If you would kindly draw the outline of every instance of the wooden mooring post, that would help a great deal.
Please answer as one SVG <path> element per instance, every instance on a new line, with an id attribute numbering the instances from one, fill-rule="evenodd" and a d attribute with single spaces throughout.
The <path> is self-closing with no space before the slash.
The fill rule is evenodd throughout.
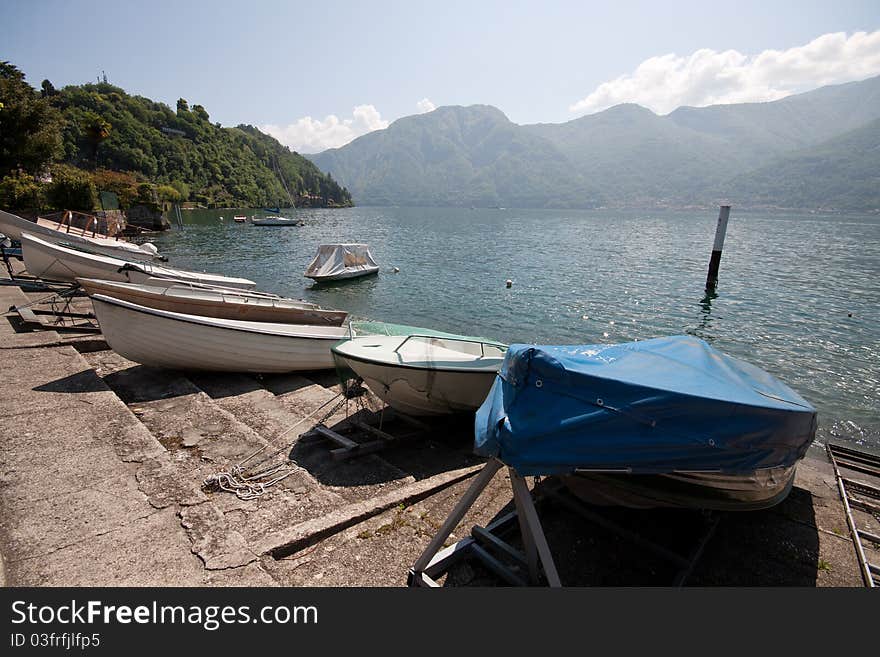
<path id="1" fill-rule="evenodd" d="M 720 263 L 728 222 L 730 211 L 730 205 L 722 205 L 720 209 L 713 248 L 710 260 L 706 282 L 706 288 L 707 292 L 713 291 L 717 285 Z"/>

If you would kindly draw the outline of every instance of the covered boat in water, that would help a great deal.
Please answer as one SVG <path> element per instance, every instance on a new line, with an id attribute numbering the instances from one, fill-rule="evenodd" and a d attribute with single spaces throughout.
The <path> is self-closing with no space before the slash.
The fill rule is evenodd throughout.
<path id="1" fill-rule="evenodd" d="M 348 279 L 378 273 L 379 267 L 373 258 L 366 244 L 328 244 L 319 246 L 316 256 L 309 265 L 304 276 L 319 282 Z"/>
<path id="2" fill-rule="evenodd" d="M 761 369 L 721 353 L 703 341 L 686 335 L 615 345 L 544 346 L 512 345 L 488 396 L 476 415 L 475 450 L 481 455 L 495 457 L 524 475 L 565 474 L 572 489 L 593 502 L 618 503 L 633 506 L 682 506 L 723 509 L 760 508 L 779 503 L 790 490 L 797 461 L 803 457 L 816 432 L 816 410 L 797 393 Z"/>

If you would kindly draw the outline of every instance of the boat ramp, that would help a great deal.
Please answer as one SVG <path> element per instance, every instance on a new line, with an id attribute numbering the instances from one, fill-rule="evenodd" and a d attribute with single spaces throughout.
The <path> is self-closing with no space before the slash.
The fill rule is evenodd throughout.
<path id="1" fill-rule="evenodd" d="M 68 327 L 26 324 L 13 312 L 0 320 L 0 483 L 0 543 L 7 586 L 181 585 L 186 586 L 404 586 L 410 569 L 486 462 L 473 454 L 473 423 L 454 419 L 417 428 L 383 416 L 377 398 L 343 399 L 333 372 L 261 376 L 176 373 L 143 367 L 111 352 L 99 334 Z M 769 510 L 706 517 L 694 511 L 576 508 L 559 496 L 555 478 L 527 478 L 563 585 L 781 585 L 864 586 L 833 466 L 818 451 L 800 464 L 794 489 L 784 502 Z M 487 552 L 499 545 L 477 528 L 500 524 L 514 508 L 508 471 L 501 467 L 447 543 L 469 538 Z M 290 453 L 295 465 L 261 495 L 241 495 L 204 483 L 257 451 L 262 458 L 279 450 Z M 505 583 L 484 559 L 468 557 L 450 567 L 441 584 L 467 586 Z M 380 452 L 358 453 L 308 431 L 319 418 L 328 431 L 357 443 L 376 440 L 377 431 L 392 437 Z M 41 300 L 48 293 L 2 284 L 0 298 L 3 310 Z M 88 298 L 73 299 L 69 312 L 78 322 L 89 313 Z M 351 432 L 353 420 L 371 425 L 376 431 Z M 516 549 L 516 531 L 505 538 Z"/>

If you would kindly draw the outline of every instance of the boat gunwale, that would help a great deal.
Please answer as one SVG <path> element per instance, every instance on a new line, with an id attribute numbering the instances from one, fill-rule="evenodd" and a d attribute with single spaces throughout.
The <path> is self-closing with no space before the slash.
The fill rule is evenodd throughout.
<path id="1" fill-rule="evenodd" d="M 103 294 L 97 294 L 89 297 L 103 303 L 106 303 L 144 314 L 151 315 L 166 319 L 224 330 L 230 330 L 244 333 L 264 335 L 290 339 L 325 340 L 336 342 L 340 342 L 340 336 L 295 334 L 232 325 L 225 325 L 225 322 L 244 322 L 250 324 L 268 324 L 287 328 L 308 327 L 320 329 L 334 328 L 345 329 L 343 326 L 331 327 L 302 324 L 284 324 L 243 320 L 236 320 L 218 319 L 154 309 L 111 297 Z"/>
<path id="2" fill-rule="evenodd" d="M 450 366 L 427 367 L 423 365 L 412 365 L 404 363 L 387 363 L 350 355 L 339 351 L 337 348 L 342 345 L 335 345 L 331 348 L 331 352 L 339 357 L 374 366 L 425 371 L 431 371 L 479 374 L 490 374 L 497 376 L 498 370 L 482 369 L 475 369 L 462 367 Z M 499 369 L 504 360 L 503 357 L 498 359 L 499 365 Z M 368 338 L 371 336 L 358 336 Z M 348 342 L 351 340 L 346 340 L 343 342 Z"/>

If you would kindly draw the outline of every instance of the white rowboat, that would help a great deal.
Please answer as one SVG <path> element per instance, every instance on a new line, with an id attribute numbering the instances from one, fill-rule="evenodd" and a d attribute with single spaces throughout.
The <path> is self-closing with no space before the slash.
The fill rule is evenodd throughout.
<path id="1" fill-rule="evenodd" d="M 184 285 L 166 282 L 165 285 L 123 283 L 77 277 L 77 281 L 90 296 L 100 294 L 142 305 L 151 308 L 212 318 L 325 326 L 340 326 L 348 316 L 346 312 L 319 309 L 313 304 L 289 299 L 273 298 L 209 289 L 190 288 Z"/>
<path id="2" fill-rule="evenodd" d="M 435 415 L 475 411 L 483 402 L 503 361 L 506 345 L 461 337 L 442 337 L 412 334 L 407 336 L 369 336 L 352 338 L 332 348 L 334 355 L 348 366 L 379 397 L 393 408 L 410 415 Z"/>
<path id="3" fill-rule="evenodd" d="M 61 229 L 59 224 L 45 220 L 33 222 L 13 214 L 0 210 L 0 232 L 13 240 L 20 240 L 23 232 L 28 233 L 54 243 L 64 242 L 102 254 L 132 260 L 144 261 L 165 260 L 151 243 L 138 245 L 125 241 L 116 239 L 97 233 L 93 236 L 78 228 L 70 228 L 71 233 Z"/>
<path id="4" fill-rule="evenodd" d="M 103 334 L 110 347 L 124 357 L 147 366 L 173 369 L 257 373 L 279 373 L 333 368 L 334 364 L 330 349 L 333 344 L 350 335 L 348 327 L 325 327 L 209 318 L 154 309 L 99 294 L 91 297 L 95 312 Z"/>
<path id="5" fill-rule="evenodd" d="M 28 273 L 36 277 L 51 280 L 73 282 L 79 277 L 125 282 L 140 283 L 151 277 L 172 278 L 185 281 L 240 288 L 253 288 L 256 284 L 248 279 L 228 277 L 216 274 L 193 272 L 169 268 L 143 262 L 132 262 L 117 258 L 61 246 L 39 238 L 27 233 L 22 233 L 21 240 L 23 256 Z"/>

